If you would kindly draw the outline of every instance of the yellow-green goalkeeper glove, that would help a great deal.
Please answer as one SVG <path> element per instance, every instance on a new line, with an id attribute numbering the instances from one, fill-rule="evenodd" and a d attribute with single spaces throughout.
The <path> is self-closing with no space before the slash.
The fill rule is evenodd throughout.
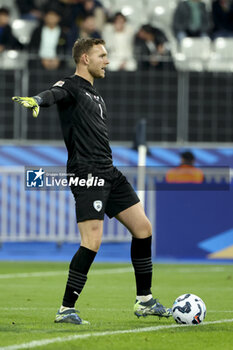
<path id="1" fill-rule="evenodd" d="M 13 99 L 12 100 L 17 102 L 24 106 L 24 107 L 29 108 L 32 110 L 33 117 L 37 118 L 36 117 L 38 116 L 40 108 L 37 102 L 34 98 L 30 97 L 23 97 L 15 96 L 11 98 Z"/>

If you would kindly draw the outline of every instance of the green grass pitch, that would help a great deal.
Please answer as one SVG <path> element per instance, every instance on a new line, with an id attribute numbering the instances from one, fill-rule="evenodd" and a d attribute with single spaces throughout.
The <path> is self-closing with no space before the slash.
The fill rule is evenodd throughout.
<path id="1" fill-rule="evenodd" d="M 176 297 L 185 293 L 192 293 L 201 297 L 207 305 L 207 315 L 203 325 L 189 327 L 176 324 L 173 319 L 159 319 L 155 317 L 150 317 L 137 319 L 134 315 L 132 310 L 135 299 L 135 286 L 134 275 L 129 264 L 101 264 L 95 263 L 92 267 L 85 289 L 76 306 L 82 318 L 91 321 L 89 326 L 78 326 L 67 324 L 54 324 L 54 316 L 62 300 L 67 274 L 68 264 L 62 263 L 18 263 L 0 262 L 0 350 L 36 349 L 57 350 L 75 349 L 84 350 L 115 350 L 128 349 L 137 350 L 157 349 L 161 350 L 174 349 L 184 350 L 193 348 L 206 350 L 233 349 L 233 267 L 229 265 L 170 265 L 162 264 L 154 265 L 153 282 L 153 293 L 165 306 L 171 306 Z"/>

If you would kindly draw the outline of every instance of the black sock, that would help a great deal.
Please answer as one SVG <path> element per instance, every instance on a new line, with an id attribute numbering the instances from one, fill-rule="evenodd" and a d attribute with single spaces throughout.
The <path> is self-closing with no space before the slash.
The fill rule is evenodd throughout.
<path id="1" fill-rule="evenodd" d="M 131 258 L 135 273 L 136 285 L 137 291 L 137 295 L 146 295 L 151 294 L 152 272 L 153 267 L 151 257 L 151 243 L 152 237 L 150 237 L 143 239 L 132 238 L 131 251 Z"/>
<path id="2" fill-rule="evenodd" d="M 67 283 L 62 305 L 66 307 L 74 307 L 75 303 L 77 300 L 86 282 L 87 278 L 87 274 L 94 259 L 96 255 L 96 252 L 82 246 L 80 247 L 72 259 L 70 265 L 69 269 L 69 273 Z"/>

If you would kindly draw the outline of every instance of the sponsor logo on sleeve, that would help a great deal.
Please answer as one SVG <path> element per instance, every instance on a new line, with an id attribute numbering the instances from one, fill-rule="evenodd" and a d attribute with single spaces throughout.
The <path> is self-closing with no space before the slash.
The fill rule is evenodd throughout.
<path id="1" fill-rule="evenodd" d="M 61 81 L 56 82 L 53 86 L 55 87 L 56 86 L 62 87 L 63 86 L 65 82 L 60 80 Z"/>

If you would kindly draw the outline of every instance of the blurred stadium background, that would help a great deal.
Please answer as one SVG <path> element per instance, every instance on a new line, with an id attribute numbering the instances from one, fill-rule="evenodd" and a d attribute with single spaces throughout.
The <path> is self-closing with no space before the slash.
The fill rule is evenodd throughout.
<path id="1" fill-rule="evenodd" d="M 155 56 L 160 63 L 159 68 L 112 71 L 108 71 L 104 81 L 96 81 L 96 86 L 106 101 L 109 119 L 109 132 L 115 165 L 124 167 L 124 171 L 136 188 L 137 178 L 138 153 L 135 147 L 136 128 L 141 119 L 146 120 L 147 126 L 146 134 L 148 150 L 146 162 L 147 167 L 145 209 L 153 225 L 153 258 L 165 261 L 177 259 L 233 262 L 233 198 L 232 179 L 233 157 L 233 39 L 221 37 L 213 40 L 209 37 L 185 38 L 178 44 L 172 30 L 172 19 L 179 0 L 101 0 L 109 18 L 120 10 L 137 33 L 141 25 L 148 24 L 160 29 L 167 37 L 166 54 Z M 15 2 L 11 0 L 0 1 L 0 5 L 10 8 L 12 32 L 23 46 L 23 50 L 5 50 L 0 53 L 0 103 L 1 117 L 0 140 L 0 260 L 70 260 L 79 239 L 76 222 L 73 199 L 69 191 L 25 191 L 25 166 L 37 169 L 49 166 L 66 166 L 66 153 L 58 121 L 56 107 L 41 110 L 39 118 L 35 120 L 28 111 L 11 102 L 11 96 L 31 96 L 46 89 L 65 76 L 73 74 L 74 66 L 69 54 L 62 56 L 63 66 L 54 70 L 46 70 L 38 63 L 39 55 L 26 51 L 32 33 L 37 24 L 36 20 L 22 19 Z M 204 183 L 198 187 L 171 188 L 164 180 L 166 170 L 180 163 L 180 152 L 191 149 L 196 159 L 196 165 L 207 169 L 208 189 Z M 130 235 L 117 221 L 105 219 L 103 243 L 97 259 L 104 261 L 128 261 Z M 212 0 L 205 0 L 206 8 L 210 17 Z M 219 170 L 224 169 L 223 175 Z"/>

